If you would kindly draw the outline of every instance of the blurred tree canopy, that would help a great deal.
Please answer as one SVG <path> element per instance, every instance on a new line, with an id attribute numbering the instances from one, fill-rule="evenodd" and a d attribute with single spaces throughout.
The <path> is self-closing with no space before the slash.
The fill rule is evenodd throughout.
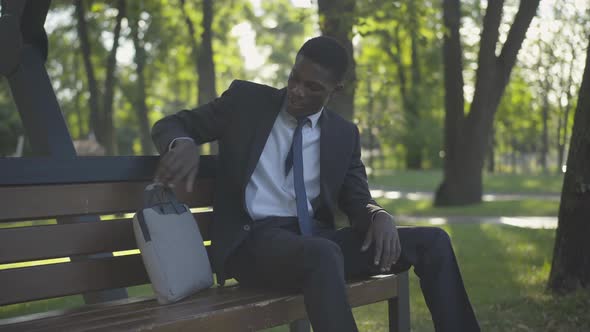
<path id="1" fill-rule="evenodd" d="M 350 90 L 337 103 L 348 103 L 342 113 L 360 126 L 365 160 L 370 168 L 442 168 L 445 155 L 445 81 L 443 57 L 444 37 L 450 33 L 443 21 L 443 2 L 427 0 L 367 0 L 343 7 L 332 1 L 286 0 L 269 1 L 249 0 L 110 0 L 74 1 L 54 0 L 45 25 L 49 39 L 49 57 L 46 65 L 72 137 L 77 140 L 95 140 L 105 147 L 107 154 L 127 155 L 156 153 L 149 136 L 150 126 L 159 118 L 183 109 L 192 108 L 213 98 L 225 90 L 233 79 L 248 79 L 280 88 L 284 87 L 297 50 L 306 39 L 323 33 L 330 34 L 350 44 L 355 66 L 348 83 Z M 584 60 L 585 38 L 589 33 L 588 7 L 575 0 L 542 2 L 531 23 L 489 129 L 482 133 L 485 143 L 477 148 L 488 172 L 560 172 L 565 161 Z M 470 109 L 474 98 L 481 35 L 488 2 L 468 0 L 461 3 L 459 27 L 463 81 L 464 112 Z M 0 84 L 0 156 L 13 155 L 23 131 L 4 78 Z M 521 1 L 508 0 L 501 2 L 496 54 L 505 42 Z"/>

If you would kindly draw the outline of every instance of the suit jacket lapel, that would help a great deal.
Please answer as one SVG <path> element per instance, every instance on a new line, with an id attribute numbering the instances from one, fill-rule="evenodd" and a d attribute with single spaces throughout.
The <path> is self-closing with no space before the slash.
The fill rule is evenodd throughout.
<path id="1" fill-rule="evenodd" d="M 254 128 L 254 132 L 253 137 L 247 146 L 251 150 L 245 170 L 244 181 L 244 190 L 257 164 L 266 142 L 281 108 L 283 99 L 285 95 L 286 89 L 284 88 L 274 93 L 266 105 L 260 106 L 264 108 L 259 112 L 260 116 L 252 119 L 255 123 L 253 124 Z"/>

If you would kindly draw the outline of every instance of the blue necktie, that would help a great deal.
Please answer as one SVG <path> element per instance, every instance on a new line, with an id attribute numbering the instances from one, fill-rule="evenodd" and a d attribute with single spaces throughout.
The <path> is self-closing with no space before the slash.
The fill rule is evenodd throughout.
<path id="1" fill-rule="evenodd" d="M 302 136 L 302 127 L 310 120 L 306 117 L 296 119 L 298 122 L 294 132 L 291 148 L 286 158 L 285 171 L 286 176 L 293 167 L 294 186 L 296 197 L 297 214 L 301 235 L 308 236 L 312 234 L 312 227 L 307 204 L 307 198 L 304 181 L 303 170 Z"/>

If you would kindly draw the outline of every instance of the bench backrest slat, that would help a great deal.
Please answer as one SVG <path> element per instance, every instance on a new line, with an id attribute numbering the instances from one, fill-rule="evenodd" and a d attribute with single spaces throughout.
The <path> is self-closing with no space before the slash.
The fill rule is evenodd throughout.
<path id="1" fill-rule="evenodd" d="M 108 214 L 126 212 L 134 212 L 143 206 L 143 190 L 150 182 L 119 182 L 111 183 L 27 186 L 23 187 L 12 186 L 0 187 L 0 221 L 25 220 L 48 218 L 59 216 L 94 214 Z M 179 192 L 179 199 L 192 207 L 212 206 L 213 179 L 201 179 L 196 184 L 197 191 L 193 194 L 188 194 L 184 192 Z"/>
<path id="2" fill-rule="evenodd" d="M 131 218 L 94 222 L 26 227 L 18 227 L 0 230 L 0 264 L 66 257 L 74 255 L 81 255 L 137 249 L 132 225 Z M 194 213 L 202 235 L 205 240 L 209 239 L 209 225 L 212 219 L 212 212 Z"/>
<path id="3" fill-rule="evenodd" d="M 137 285 L 149 283 L 149 279 L 147 275 L 140 255 L 123 256 L 93 259 L 87 259 L 65 263 L 44 265 L 24 268 L 0 270 L 0 305 L 3 305 L 41 299 L 84 293 L 84 292 Z"/>

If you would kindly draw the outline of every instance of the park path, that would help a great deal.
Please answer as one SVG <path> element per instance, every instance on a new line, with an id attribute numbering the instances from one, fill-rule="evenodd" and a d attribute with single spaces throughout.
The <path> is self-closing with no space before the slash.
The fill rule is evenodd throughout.
<path id="1" fill-rule="evenodd" d="M 434 192 L 420 191 L 406 191 L 393 188 L 387 188 L 380 186 L 372 186 L 371 191 L 371 195 L 375 198 L 398 199 L 421 200 L 432 200 L 434 196 Z M 513 193 L 509 194 L 501 193 L 487 193 L 483 195 L 483 201 L 506 201 L 511 200 L 534 199 L 539 200 L 560 201 L 560 195 L 552 193 Z"/>
<path id="2" fill-rule="evenodd" d="M 497 217 L 475 216 L 448 216 L 444 217 L 424 216 L 412 216 L 396 215 L 395 218 L 398 222 L 407 225 L 419 223 L 421 224 L 426 223 L 432 225 L 461 224 L 490 224 L 507 225 L 524 228 L 539 229 L 556 229 L 558 220 L 557 217 L 524 216 L 512 217 Z"/>
<path id="3" fill-rule="evenodd" d="M 413 216 L 395 215 L 396 220 L 404 224 L 427 223 L 431 225 L 458 224 L 496 224 L 509 225 L 519 227 L 537 229 L 556 229 L 558 221 L 557 217 L 526 216 L 510 217 L 496 216 L 492 217 L 488 216 L 447 216 L 443 217 L 431 216 Z M 390 188 L 385 188 L 381 186 L 372 186 L 371 191 L 373 198 L 420 200 L 432 200 L 434 196 L 434 192 L 416 191 L 407 191 Z M 559 194 L 542 193 L 540 194 L 526 193 L 509 194 L 499 193 L 488 193 L 483 196 L 483 201 L 500 201 L 530 199 L 557 201 L 561 200 Z"/>

